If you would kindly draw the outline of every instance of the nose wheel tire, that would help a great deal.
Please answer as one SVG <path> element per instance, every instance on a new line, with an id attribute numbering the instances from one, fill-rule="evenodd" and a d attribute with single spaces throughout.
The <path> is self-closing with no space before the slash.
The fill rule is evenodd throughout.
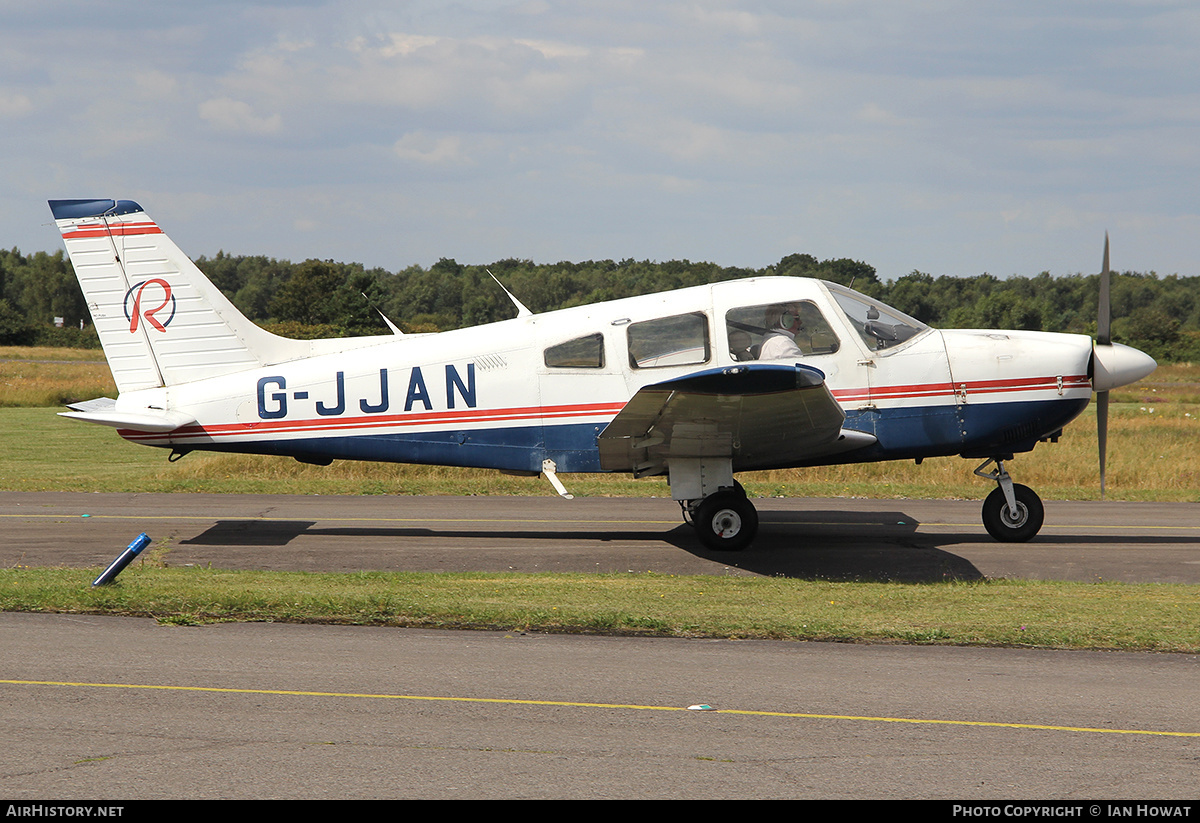
<path id="1" fill-rule="evenodd" d="M 1015 514 L 1010 511 L 1002 489 L 997 488 L 988 495 L 983 504 L 982 517 L 985 528 L 996 540 L 1003 542 L 1024 542 L 1029 540 L 1039 532 L 1044 520 L 1044 508 L 1042 502 L 1036 493 L 1028 487 L 1020 484 L 1013 484 L 1013 490 L 1017 505 Z"/>
<path id="2" fill-rule="evenodd" d="M 711 550 L 724 551 L 740 551 L 753 541 L 758 529 L 758 516 L 754 507 L 744 495 L 734 491 L 722 491 L 708 497 L 697 506 L 693 515 L 693 524 L 702 543 Z"/>

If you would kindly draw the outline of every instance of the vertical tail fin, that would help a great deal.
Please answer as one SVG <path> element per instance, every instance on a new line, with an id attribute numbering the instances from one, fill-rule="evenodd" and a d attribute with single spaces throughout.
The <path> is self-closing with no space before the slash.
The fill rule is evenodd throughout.
<path id="1" fill-rule="evenodd" d="M 307 356 L 312 351 L 308 342 L 279 337 L 264 331 L 245 318 L 161 230 L 136 202 L 125 200 L 49 200 L 119 391 L 169 386 Z"/>

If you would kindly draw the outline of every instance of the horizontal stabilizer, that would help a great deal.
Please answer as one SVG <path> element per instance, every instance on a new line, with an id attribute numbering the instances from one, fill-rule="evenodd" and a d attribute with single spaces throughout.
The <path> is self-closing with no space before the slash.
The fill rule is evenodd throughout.
<path id="1" fill-rule="evenodd" d="M 116 402 L 113 398 L 103 397 L 85 401 L 80 401 L 66 404 L 69 409 L 78 412 L 89 412 L 115 409 Z"/>
<path id="2" fill-rule="evenodd" d="M 129 430 L 160 433 L 173 431 L 184 426 L 194 425 L 198 422 L 191 416 L 177 411 L 149 408 L 130 410 L 118 410 L 116 402 L 109 398 L 100 398 L 67 405 L 72 411 L 59 413 L 59 416 Z"/>

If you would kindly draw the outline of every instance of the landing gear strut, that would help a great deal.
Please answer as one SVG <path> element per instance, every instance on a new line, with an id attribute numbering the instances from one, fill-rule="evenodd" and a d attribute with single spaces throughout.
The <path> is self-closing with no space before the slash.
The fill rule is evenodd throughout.
<path id="1" fill-rule="evenodd" d="M 703 499 L 682 501 L 700 540 L 708 549 L 718 551 L 740 551 L 752 542 L 758 530 L 758 517 L 755 507 L 747 498 L 740 484 L 735 483 L 735 488 L 725 488 Z"/>
<path id="2" fill-rule="evenodd" d="M 982 518 L 985 528 L 996 540 L 1004 542 L 1026 542 L 1039 532 L 1044 520 L 1044 507 L 1038 495 L 1027 486 L 1013 483 L 1000 458 L 990 458 L 973 471 L 976 475 L 996 482 L 998 487 L 989 494 L 983 503 Z M 983 470 L 994 461 L 996 468 L 988 473 Z"/>

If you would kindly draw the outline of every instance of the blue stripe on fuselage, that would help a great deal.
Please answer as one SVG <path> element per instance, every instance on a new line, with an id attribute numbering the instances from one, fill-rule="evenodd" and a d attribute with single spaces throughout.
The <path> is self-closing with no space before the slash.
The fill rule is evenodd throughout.
<path id="1" fill-rule="evenodd" d="M 205 450 L 288 456 L 314 461 L 324 458 L 453 466 L 541 472 L 543 460 L 550 456 L 561 472 L 600 472 L 596 437 L 604 427 L 593 423 L 559 425 L 550 427 L 528 426 L 403 434 L 371 434 L 233 443 L 205 446 Z"/>
<path id="2" fill-rule="evenodd" d="M 1082 412 L 1090 399 L 1069 399 L 1000 403 L 983 403 L 952 406 L 849 410 L 843 427 L 874 434 L 878 442 L 869 447 L 829 459 L 807 462 L 802 465 L 816 465 L 952 455 L 968 457 L 989 457 L 1032 450 L 1039 440 L 1058 431 Z"/>
<path id="3" fill-rule="evenodd" d="M 959 408 L 964 424 L 964 441 L 958 452 L 965 457 L 990 457 L 1033 450 L 1038 441 L 1060 430 L 1082 413 L 1090 401 L 1090 396 L 1083 398 L 988 404 L 966 404 Z"/>

